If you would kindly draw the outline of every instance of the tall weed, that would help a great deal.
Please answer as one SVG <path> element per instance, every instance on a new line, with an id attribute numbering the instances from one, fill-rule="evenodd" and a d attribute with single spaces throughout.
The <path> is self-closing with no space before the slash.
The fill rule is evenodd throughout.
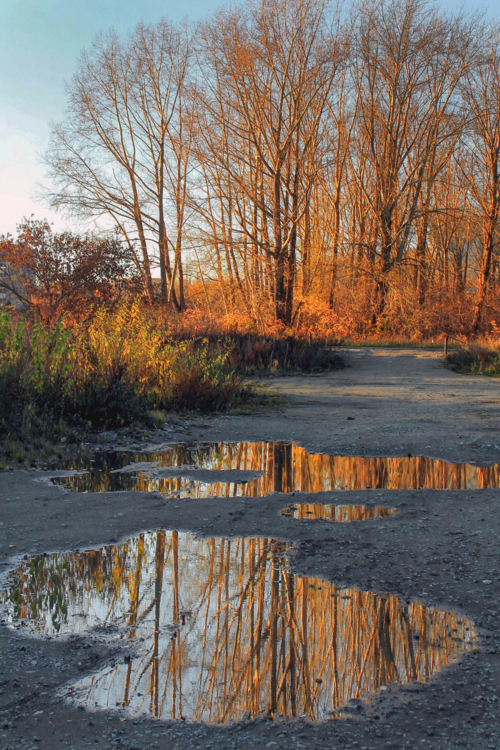
<path id="1" fill-rule="evenodd" d="M 113 312 L 103 309 L 96 311 L 89 324 L 61 322 L 52 327 L 20 320 L 14 320 L 6 313 L 0 314 L 0 431 L 20 431 L 23 425 L 32 424 L 45 418 L 94 427 L 124 425 L 145 417 L 150 409 L 167 408 L 209 410 L 221 410 L 244 396 L 244 391 L 228 365 L 229 350 L 210 347 L 208 340 L 176 341 L 171 337 L 160 314 L 142 309 L 137 301 Z"/>

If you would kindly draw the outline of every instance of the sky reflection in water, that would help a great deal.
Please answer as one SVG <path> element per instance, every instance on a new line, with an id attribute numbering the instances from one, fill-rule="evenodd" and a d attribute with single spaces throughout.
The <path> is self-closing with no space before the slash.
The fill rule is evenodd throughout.
<path id="1" fill-rule="evenodd" d="M 10 590 L 0 595 L 2 614 L 14 626 L 27 617 L 26 629 L 55 636 L 68 633 L 109 632 L 109 637 L 120 638 L 131 655 L 129 662 L 110 666 L 77 682 L 71 694 L 88 708 L 125 708 L 131 713 L 225 724 L 249 716 L 280 713 L 289 717 L 305 714 L 313 722 L 328 717 L 355 697 L 366 697 L 391 682 L 403 684 L 417 680 L 425 682 L 469 648 L 474 640 L 473 623 L 450 613 L 413 602 L 408 605 L 395 597 L 339 588 L 320 579 L 300 577 L 290 572 L 287 560 L 288 545 L 267 538 L 201 539 L 185 533 L 162 530 L 135 536 L 123 544 L 81 553 L 53 554 L 29 559 L 10 575 Z"/>
<path id="2" fill-rule="evenodd" d="M 280 442 L 252 442 L 222 443 L 174 444 L 166 450 L 146 453 L 102 452 L 96 454 L 93 463 L 79 461 L 65 464 L 66 469 L 87 470 L 87 474 L 54 479 L 55 483 L 64 485 L 75 491 L 107 491 L 128 490 L 153 491 L 185 497 L 238 496 L 262 497 L 274 492 L 298 491 L 311 493 L 333 490 L 388 489 L 480 489 L 500 486 L 500 465 L 482 468 L 466 464 L 454 464 L 426 457 L 382 458 L 347 457 L 308 453 L 305 449 L 292 443 Z M 217 478 L 216 471 L 261 472 L 261 476 L 247 481 L 244 476 Z M 146 468 L 127 472 L 121 471 L 125 466 L 148 461 Z M 195 477 L 198 470 L 203 470 L 203 476 Z M 213 478 L 206 476 L 208 472 L 214 472 Z"/>

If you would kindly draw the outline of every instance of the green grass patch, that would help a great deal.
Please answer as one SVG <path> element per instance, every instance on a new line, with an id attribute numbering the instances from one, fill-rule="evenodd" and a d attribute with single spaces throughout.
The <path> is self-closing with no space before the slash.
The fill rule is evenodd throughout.
<path id="1" fill-rule="evenodd" d="M 249 415 L 262 412 L 282 409 L 290 405 L 289 399 L 281 394 L 271 391 L 263 390 L 261 385 L 246 384 L 247 388 L 247 392 L 238 404 L 234 405 L 229 412 L 232 415 Z"/>
<path id="2" fill-rule="evenodd" d="M 462 349 L 451 352 L 445 357 L 445 365 L 448 369 L 465 374 L 470 374 L 483 375 L 491 377 L 500 377 L 500 352 L 496 351 L 492 351 L 476 345 L 469 348 L 471 349 Z"/>

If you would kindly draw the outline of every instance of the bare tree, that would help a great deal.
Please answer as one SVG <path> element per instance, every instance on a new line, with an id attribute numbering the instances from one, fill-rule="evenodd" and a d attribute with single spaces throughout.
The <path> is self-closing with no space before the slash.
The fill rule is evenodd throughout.
<path id="1" fill-rule="evenodd" d="M 456 137 L 461 127 L 460 100 L 457 87 L 469 62 L 470 30 L 460 19 L 450 20 L 440 15 L 421 0 L 382 0 L 360 11 L 360 21 L 357 36 L 359 43 L 353 58 L 353 72 L 361 105 L 354 141 L 368 161 L 369 169 L 363 171 L 363 179 L 359 185 L 365 196 L 376 223 L 371 251 L 378 259 L 376 280 L 378 296 L 374 319 L 383 314 L 391 269 L 402 261 L 413 237 L 416 221 L 426 209 L 426 202 L 430 196 L 429 187 L 450 155 L 451 147 L 447 149 L 443 145 Z M 425 248 L 426 226 L 420 222 L 418 243 Z"/>
<path id="2" fill-rule="evenodd" d="M 230 179 L 234 193 L 247 204 L 241 238 L 246 238 L 270 260 L 276 320 L 288 324 L 292 321 L 296 257 L 297 228 L 305 213 L 310 187 L 317 174 L 305 168 L 314 148 L 327 102 L 341 59 L 341 50 L 337 38 L 327 30 L 327 4 L 322 0 L 265 0 L 259 4 L 232 12 L 222 10 L 203 30 L 205 86 L 203 103 L 208 123 L 204 129 L 207 158 L 214 160 Z"/>
<path id="3" fill-rule="evenodd" d="M 477 16 L 447 15 L 425 0 L 373 0 L 355 5 L 350 18 L 329 0 L 249 0 L 244 4 L 221 10 L 193 32 L 164 20 L 153 26 L 139 24 L 124 43 L 113 32 L 100 36 L 79 61 L 77 73 L 68 88 L 69 104 L 64 123 L 54 126 L 46 163 L 54 186 L 45 193 L 52 206 L 82 219 L 109 219 L 120 231 L 150 299 L 156 295 L 151 271 L 156 262 L 160 273 L 160 299 L 179 311 L 185 310 L 184 267 L 192 251 L 209 315 L 241 315 L 258 330 L 300 328 L 319 297 L 318 314 L 331 321 L 341 316 L 340 300 L 353 300 L 351 320 L 360 319 L 364 327 L 382 326 L 394 300 L 406 298 L 425 329 L 426 310 L 448 289 L 460 305 L 461 326 L 480 331 L 488 299 L 500 277 L 498 245 L 500 204 L 500 48 L 498 24 L 486 29 Z M 464 288 L 478 282 L 474 307 Z"/>
<path id="4" fill-rule="evenodd" d="M 482 248 L 474 316 L 472 324 L 472 333 L 477 334 L 480 326 L 494 255 L 499 243 L 500 197 L 500 26 L 494 25 L 488 32 L 485 29 L 481 39 L 482 58 L 477 65 L 468 69 L 464 82 L 464 97 L 466 105 L 472 116 L 470 127 L 466 133 L 465 142 L 471 155 L 464 165 L 463 175 L 472 192 L 482 243 Z"/>
<path id="5" fill-rule="evenodd" d="M 186 113 L 184 93 L 189 72 L 190 46 L 188 32 L 163 19 L 155 26 L 138 25 L 126 43 L 121 43 L 114 32 L 98 36 L 89 52 L 82 53 L 76 74 L 68 87 L 69 103 L 64 122 L 54 126 L 50 145 L 45 155 L 45 162 L 54 187 L 44 193 L 52 206 L 80 218 L 111 218 L 133 252 L 137 241 L 141 252 L 134 253 L 137 269 L 143 278 L 149 295 L 154 295 L 151 271 L 151 244 L 159 260 L 162 297 L 171 299 L 177 308 L 184 307 L 181 248 L 189 154 L 190 117 Z M 177 299 L 174 288 L 176 274 L 179 282 Z M 173 250 L 174 264 L 173 269 L 168 250 Z M 173 222 L 167 218 L 171 212 L 176 217 Z"/>

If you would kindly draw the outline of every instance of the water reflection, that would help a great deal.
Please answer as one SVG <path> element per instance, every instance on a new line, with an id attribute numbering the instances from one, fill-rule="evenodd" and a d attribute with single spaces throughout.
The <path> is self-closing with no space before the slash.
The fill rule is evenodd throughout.
<path id="1" fill-rule="evenodd" d="M 130 648 L 131 658 L 82 679 L 73 688 L 76 699 L 89 707 L 125 707 L 130 713 L 221 723 L 264 714 L 306 715 L 310 721 L 325 718 L 354 698 L 371 695 L 390 682 L 426 681 L 444 666 L 457 660 L 473 641 L 473 624 L 453 614 L 416 603 L 407 605 L 395 597 L 339 588 L 320 579 L 299 577 L 288 570 L 286 544 L 267 539 L 198 539 L 186 533 L 159 531 L 139 535 L 120 545 L 82 553 L 55 554 L 28 559 L 11 575 L 9 591 L 3 593 L 3 614 L 14 625 L 27 617 L 29 627 L 46 634 L 83 633 L 99 626 L 99 632 L 116 632 Z"/>
<path id="2" fill-rule="evenodd" d="M 384 458 L 345 457 L 309 453 L 299 445 L 283 442 L 251 442 L 229 443 L 222 442 L 190 445 L 178 444 L 158 452 L 138 453 L 108 452 L 98 453 L 90 464 L 81 460 L 66 464 L 64 468 L 89 471 L 88 473 L 53 480 L 77 491 L 106 491 L 127 490 L 156 491 L 167 494 L 177 494 L 182 497 L 241 496 L 263 497 L 272 492 L 285 492 L 300 491 L 312 493 L 333 490 L 357 490 L 370 488 L 394 490 L 401 489 L 480 489 L 500 486 L 500 465 L 482 468 L 466 464 L 454 464 L 426 457 Z M 247 472 L 261 472 L 260 477 L 249 479 L 237 473 L 234 478 L 215 474 L 220 471 Z M 137 463 L 147 463 L 144 469 L 132 466 Z M 131 466 L 134 470 L 122 471 L 127 466 Z M 212 479 L 207 472 L 215 472 Z"/>
<path id="3" fill-rule="evenodd" d="M 381 506 L 347 505 L 309 504 L 298 504 L 291 505 L 281 511 L 284 516 L 296 519 L 323 520 L 339 522 L 366 521 L 395 514 L 398 510 Z"/>

